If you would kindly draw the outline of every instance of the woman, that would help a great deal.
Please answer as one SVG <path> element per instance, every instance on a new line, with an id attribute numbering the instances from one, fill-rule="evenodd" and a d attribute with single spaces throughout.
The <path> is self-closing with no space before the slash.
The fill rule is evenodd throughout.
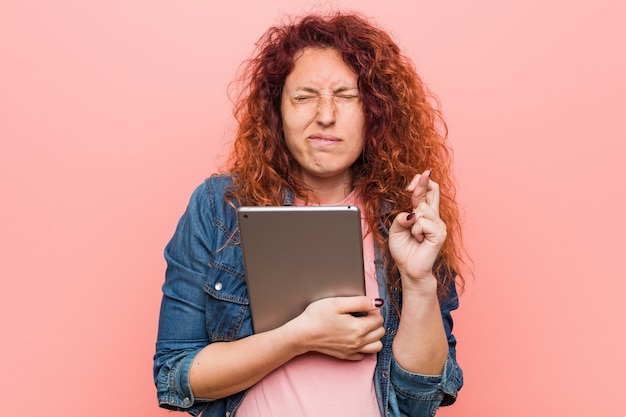
<path id="1" fill-rule="evenodd" d="M 167 263 L 154 372 L 161 407 L 210 416 L 328 415 L 365 416 L 433 416 L 440 405 L 452 405 L 462 384 L 462 373 L 457 363 L 450 311 L 458 307 L 455 285 L 462 249 L 444 124 L 408 58 L 403 57 L 391 37 L 362 18 L 348 13 L 328 16 L 310 15 L 284 26 L 271 28 L 260 40 L 256 57 L 248 62 L 241 79 L 245 86 L 234 110 L 239 126 L 226 174 L 212 176 L 197 188 L 165 252 Z M 367 296 L 327 298 L 310 304 L 300 316 L 272 331 L 253 335 L 235 214 L 238 205 L 280 205 L 293 204 L 358 204 L 363 215 L 364 247 Z M 348 313 L 357 311 L 369 313 L 358 317 Z"/>

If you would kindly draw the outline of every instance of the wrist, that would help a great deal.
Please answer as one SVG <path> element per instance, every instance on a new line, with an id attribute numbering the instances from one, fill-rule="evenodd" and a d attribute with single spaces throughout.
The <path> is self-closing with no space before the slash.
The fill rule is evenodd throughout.
<path id="1" fill-rule="evenodd" d="M 430 275 L 424 277 L 418 278 L 410 278 L 403 274 L 401 274 L 401 278 L 402 288 L 403 294 L 412 294 L 424 296 L 430 296 L 437 293 L 437 288 L 438 284 L 436 279 L 432 273 L 428 274 Z"/>
<path id="2" fill-rule="evenodd" d="M 311 345 L 309 341 L 311 339 L 310 334 L 311 329 L 304 325 L 300 325 L 300 316 L 290 321 L 277 329 L 276 330 L 280 333 L 279 339 L 286 345 L 287 349 L 291 352 L 294 357 L 307 353 L 311 350 Z"/>

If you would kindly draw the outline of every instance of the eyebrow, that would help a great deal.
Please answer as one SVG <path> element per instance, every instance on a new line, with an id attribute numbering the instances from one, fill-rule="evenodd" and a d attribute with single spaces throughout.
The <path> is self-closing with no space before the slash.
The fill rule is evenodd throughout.
<path id="1" fill-rule="evenodd" d="M 319 94 L 320 90 L 310 87 L 300 87 L 293 90 L 291 94 L 298 92 L 306 92 L 310 93 Z M 335 94 L 353 90 L 358 92 L 358 88 L 356 87 L 339 87 L 333 90 L 333 94 Z"/>

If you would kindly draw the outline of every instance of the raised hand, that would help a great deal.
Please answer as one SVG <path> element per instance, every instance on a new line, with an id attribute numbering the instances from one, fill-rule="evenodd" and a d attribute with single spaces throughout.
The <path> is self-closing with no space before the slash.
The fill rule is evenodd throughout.
<path id="1" fill-rule="evenodd" d="M 407 188 L 407 192 L 411 192 L 412 211 L 398 214 L 390 228 L 389 243 L 391 254 L 404 278 L 416 283 L 421 279 L 432 278 L 432 269 L 434 264 L 446 238 L 446 226 L 439 216 L 439 208 L 440 194 L 438 184 L 430 179 L 431 169 L 416 175 Z"/>

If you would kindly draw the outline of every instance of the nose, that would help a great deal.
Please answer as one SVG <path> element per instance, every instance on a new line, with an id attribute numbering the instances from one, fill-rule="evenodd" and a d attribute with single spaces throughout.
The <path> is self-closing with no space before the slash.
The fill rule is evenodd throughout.
<path id="1" fill-rule="evenodd" d="M 333 95 L 328 95 L 324 94 L 320 95 L 318 103 L 317 122 L 322 125 L 326 126 L 331 125 L 335 122 L 336 118 L 336 106 Z"/>

